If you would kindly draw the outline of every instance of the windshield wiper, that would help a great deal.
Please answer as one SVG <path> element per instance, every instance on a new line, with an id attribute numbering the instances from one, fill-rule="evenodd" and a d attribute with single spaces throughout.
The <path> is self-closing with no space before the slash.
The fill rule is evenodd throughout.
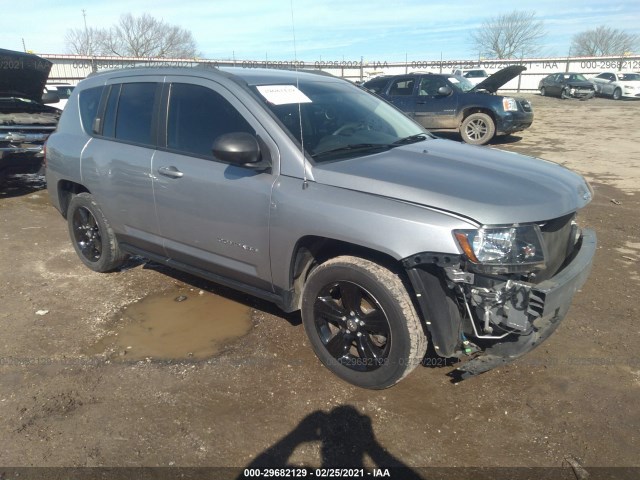
<path id="1" fill-rule="evenodd" d="M 381 150 L 384 150 L 396 147 L 399 144 L 388 144 L 366 143 L 362 143 L 358 144 L 352 144 L 319 152 L 312 154 L 312 158 L 316 158 L 328 155 L 354 151 Z"/>
<path id="2" fill-rule="evenodd" d="M 403 145 L 412 143 L 416 143 L 427 139 L 430 138 L 427 134 L 423 133 L 418 133 L 420 134 L 417 134 L 405 137 L 393 142 L 393 145 Z"/>

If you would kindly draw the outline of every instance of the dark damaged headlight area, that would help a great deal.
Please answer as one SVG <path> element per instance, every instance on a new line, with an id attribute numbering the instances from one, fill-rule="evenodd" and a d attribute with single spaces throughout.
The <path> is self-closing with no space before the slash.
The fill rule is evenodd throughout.
<path id="1" fill-rule="evenodd" d="M 592 230 L 579 228 L 572 214 L 558 219 L 526 225 L 498 226 L 486 226 L 473 230 L 458 230 L 453 233 L 463 253 L 459 255 L 424 253 L 405 259 L 404 264 L 417 294 L 417 299 L 425 317 L 438 355 L 457 358 L 463 362 L 451 375 L 455 381 L 479 374 L 518 358 L 537 346 L 551 334 L 565 316 L 574 295 L 588 278 L 596 248 L 596 235 Z"/>

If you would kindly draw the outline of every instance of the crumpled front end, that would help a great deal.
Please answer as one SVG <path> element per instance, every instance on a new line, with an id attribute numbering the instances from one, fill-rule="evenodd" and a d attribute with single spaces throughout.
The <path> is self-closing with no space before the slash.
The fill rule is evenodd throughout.
<path id="1" fill-rule="evenodd" d="M 596 92 L 595 88 L 591 84 L 590 86 L 582 85 L 567 85 L 561 93 L 561 98 L 565 99 L 570 98 L 574 98 L 582 100 L 586 100 L 590 99 L 594 97 Z"/>
<path id="2" fill-rule="evenodd" d="M 540 344 L 554 331 L 565 316 L 575 293 L 585 283 L 590 271 L 596 247 L 596 234 L 590 229 L 579 230 L 572 216 L 542 223 L 541 234 L 544 243 L 545 267 L 513 273 L 506 267 L 497 268 L 475 265 L 464 255 L 424 253 L 405 259 L 404 264 L 413 286 L 436 352 L 441 357 L 457 357 L 463 363 L 449 375 L 458 380 L 482 373 L 520 357 Z"/>

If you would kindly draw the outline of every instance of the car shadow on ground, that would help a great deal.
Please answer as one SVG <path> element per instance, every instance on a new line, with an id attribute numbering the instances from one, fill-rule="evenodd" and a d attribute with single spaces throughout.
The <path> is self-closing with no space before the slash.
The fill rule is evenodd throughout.
<path id="1" fill-rule="evenodd" d="M 9 175 L 3 178 L 0 178 L 0 199 L 24 196 L 30 194 L 46 189 L 46 181 L 44 176 L 36 174 L 20 174 L 18 175 Z"/>
<path id="2" fill-rule="evenodd" d="M 365 466 L 365 455 L 373 464 L 375 469 L 383 469 L 387 468 L 402 469 L 402 478 L 411 480 L 421 478 L 418 474 L 386 450 L 377 440 L 373 431 L 371 418 L 358 412 L 356 408 L 350 405 L 339 406 L 328 412 L 317 410 L 305 417 L 294 429 L 273 445 L 258 455 L 244 470 L 268 468 L 312 468 L 308 466 L 293 465 L 289 462 L 298 447 L 313 442 L 320 442 L 320 469 L 370 469 Z M 241 474 L 237 479 L 248 478 Z"/>
<path id="3" fill-rule="evenodd" d="M 512 135 L 501 135 L 495 137 L 490 141 L 489 145 L 501 145 L 514 143 L 518 142 L 522 140 L 522 136 Z M 455 141 L 463 144 L 460 134 L 455 132 L 439 132 L 433 135 L 439 138 Z"/>
<path id="4" fill-rule="evenodd" d="M 134 256 L 120 269 L 124 270 L 135 268 L 141 265 L 145 269 L 151 269 L 168 276 L 174 279 L 178 282 L 186 284 L 194 288 L 206 291 L 226 298 L 262 312 L 282 318 L 288 322 L 293 326 L 297 326 L 302 324 L 300 312 L 286 313 L 274 304 L 270 302 L 209 281 L 156 262 L 147 260 L 142 257 Z"/>

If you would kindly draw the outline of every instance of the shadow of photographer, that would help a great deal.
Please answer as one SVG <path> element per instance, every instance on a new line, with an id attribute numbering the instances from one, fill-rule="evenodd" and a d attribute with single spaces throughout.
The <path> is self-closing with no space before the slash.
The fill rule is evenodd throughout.
<path id="1" fill-rule="evenodd" d="M 275 444 L 258 455 L 246 468 L 250 469 L 269 468 L 310 468 L 312 467 L 289 464 L 289 460 L 299 445 L 320 441 L 321 468 L 371 469 L 365 466 L 365 455 L 369 457 L 375 468 L 401 468 L 403 472 L 403 479 L 420 479 L 420 476 L 387 451 L 376 439 L 373 430 L 371 420 L 367 415 L 361 415 L 353 406 L 338 406 L 328 413 L 316 411 L 304 418 L 297 427 Z"/>

